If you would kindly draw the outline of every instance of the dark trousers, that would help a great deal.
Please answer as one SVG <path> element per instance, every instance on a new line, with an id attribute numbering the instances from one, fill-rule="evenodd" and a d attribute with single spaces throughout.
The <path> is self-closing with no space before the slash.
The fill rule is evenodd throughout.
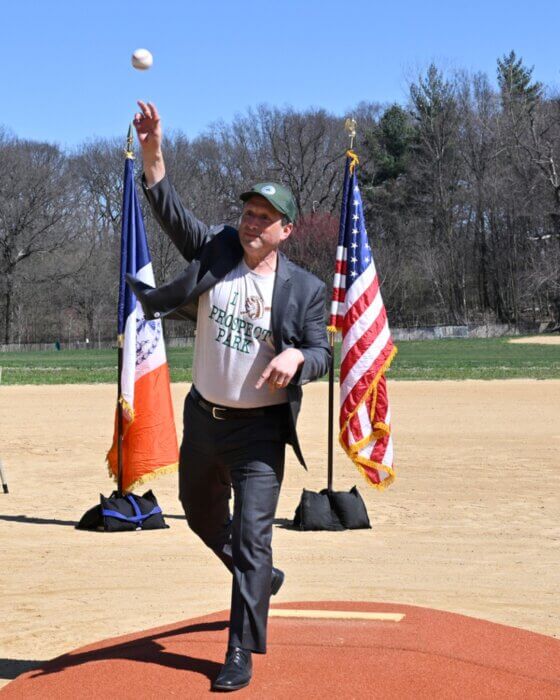
<path id="1" fill-rule="evenodd" d="M 224 420 L 217 419 L 198 405 L 189 393 L 185 401 L 183 441 L 180 454 L 179 495 L 189 526 L 216 554 L 233 574 L 230 621 L 229 644 L 260 653 L 266 652 L 266 633 L 272 570 L 272 528 L 284 470 L 285 445 L 288 435 L 288 406 L 280 406 L 262 416 Z M 234 509 L 231 517 L 229 506 L 232 487 L 234 495 Z"/>

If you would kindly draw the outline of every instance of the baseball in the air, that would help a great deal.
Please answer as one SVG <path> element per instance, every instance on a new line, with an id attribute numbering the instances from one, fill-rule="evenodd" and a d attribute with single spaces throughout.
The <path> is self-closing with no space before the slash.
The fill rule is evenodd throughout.
<path id="1" fill-rule="evenodd" d="M 153 57 L 150 51 L 146 49 L 140 48 L 133 52 L 131 59 L 134 68 L 140 70 L 147 70 L 152 66 L 153 62 Z"/>

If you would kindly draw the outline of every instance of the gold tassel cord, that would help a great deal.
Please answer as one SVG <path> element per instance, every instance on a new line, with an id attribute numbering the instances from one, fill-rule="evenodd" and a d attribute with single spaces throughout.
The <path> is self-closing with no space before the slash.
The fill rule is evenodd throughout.
<path id="1" fill-rule="evenodd" d="M 128 130 L 127 139 L 127 146 L 124 152 L 126 157 L 124 158 L 134 160 L 135 158 L 133 150 L 133 127 L 131 123 Z"/>
<path id="2" fill-rule="evenodd" d="M 359 165 L 359 159 L 357 155 L 354 151 L 349 149 L 346 153 L 347 157 L 351 159 L 350 168 L 350 173 L 353 174 L 354 170 L 357 165 Z"/>

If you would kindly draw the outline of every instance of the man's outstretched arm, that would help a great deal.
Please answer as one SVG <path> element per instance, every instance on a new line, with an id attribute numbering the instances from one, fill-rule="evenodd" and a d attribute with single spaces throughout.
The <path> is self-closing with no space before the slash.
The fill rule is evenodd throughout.
<path id="1" fill-rule="evenodd" d="M 162 130 L 160 116 L 154 103 L 146 103 L 138 101 L 141 111 L 135 114 L 134 123 L 142 152 L 144 176 L 144 190 L 156 219 L 186 260 L 191 261 L 198 251 L 207 240 L 209 227 L 194 216 L 189 210 L 184 207 L 178 195 L 166 176 L 166 172 L 162 149 Z"/>

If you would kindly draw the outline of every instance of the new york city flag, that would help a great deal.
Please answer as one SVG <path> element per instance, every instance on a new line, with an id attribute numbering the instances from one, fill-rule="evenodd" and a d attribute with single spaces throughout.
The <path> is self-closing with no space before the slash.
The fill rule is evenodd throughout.
<path id="1" fill-rule="evenodd" d="M 125 274 L 129 273 L 149 285 L 156 286 L 134 179 L 134 168 L 132 155 L 128 153 L 125 161 L 119 297 L 118 304 L 118 335 L 123 347 L 120 402 L 123 408 L 123 491 L 127 492 L 160 474 L 178 470 L 178 448 L 170 390 L 170 383 L 161 320 L 145 320 L 141 305 L 125 282 Z M 118 472 L 118 422 L 116 418 L 113 444 L 107 455 L 109 470 L 116 480 Z"/>

